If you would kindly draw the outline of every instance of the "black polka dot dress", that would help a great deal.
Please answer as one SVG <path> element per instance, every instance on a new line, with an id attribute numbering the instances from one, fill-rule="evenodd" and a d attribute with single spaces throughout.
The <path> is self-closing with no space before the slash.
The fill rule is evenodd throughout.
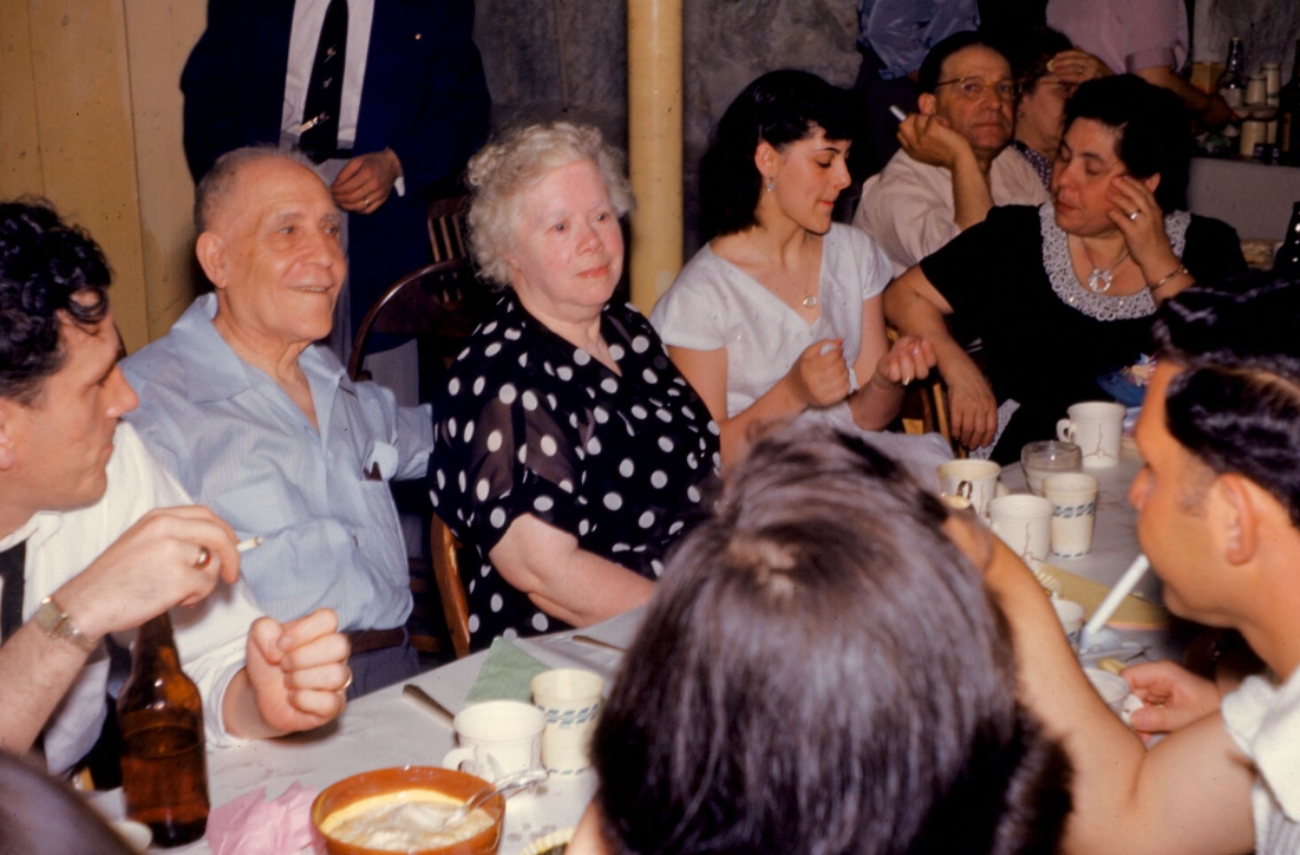
<path id="1" fill-rule="evenodd" d="M 653 579 L 662 572 L 665 554 L 705 512 L 704 500 L 716 478 L 720 460 L 717 428 L 701 400 L 669 361 L 664 346 L 646 319 L 632 306 L 607 304 L 601 318 L 601 333 L 621 371 L 621 377 L 535 320 L 511 294 L 503 298 L 454 362 L 434 405 L 436 440 L 429 467 L 430 493 L 436 511 L 463 543 L 477 550 L 478 565 L 461 567 L 469 598 L 472 647 L 483 648 L 496 636 L 516 637 L 566 629 L 569 625 L 544 613 L 496 572 L 487 556 L 516 518 L 525 513 L 576 536 L 579 547 Z"/>

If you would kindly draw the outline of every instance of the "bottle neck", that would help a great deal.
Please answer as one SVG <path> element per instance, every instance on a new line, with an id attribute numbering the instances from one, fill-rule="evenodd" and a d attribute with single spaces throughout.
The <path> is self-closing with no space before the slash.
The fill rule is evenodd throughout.
<path id="1" fill-rule="evenodd" d="M 147 621 L 139 627 L 137 638 L 137 655 L 145 651 L 170 651 L 174 660 L 176 651 L 172 627 L 168 613 L 164 611 L 158 616 Z"/>
<path id="2" fill-rule="evenodd" d="M 1244 64 L 1244 47 L 1242 42 L 1234 40 L 1230 44 L 1227 59 L 1225 65 L 1225 70 L 1241 72 Z"/>

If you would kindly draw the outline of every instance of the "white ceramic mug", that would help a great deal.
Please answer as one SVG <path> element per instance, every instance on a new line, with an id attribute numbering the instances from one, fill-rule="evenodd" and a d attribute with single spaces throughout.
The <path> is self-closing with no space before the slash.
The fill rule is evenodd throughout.
<path id="1" fill-rule="evenodd" d="M 1051 524 L 1051 550 L 1054 555 L 1069 558 L 1083 556 L 1090 551 L 1096 517 L 1096 504 L 1098 492 L 1098 481 L 1094 476 L 1080 473 L 1062 473 L 1049 476 L 1043 482 L 1044 495 L 1052 503 L 1053 513 Z"/>
<path id="2" fill-rule="evenodd" d="M 584 772 L 590 766 L 589 747 L 600 710 L 604 680 L 593 672 L 577 669 L 558 669 L 537 674 L 530 683 L 534 701 L 545 717 L 545 729 L 542 735 L 541 754 L 543 765 L 554 775 L 575 775 Z"/>
<path id="3" fill-rule="evenodd" d="M 541 710 L 524 702 L 509 700 L 494 700 L 468 706 L 455 716 L 454 724 L 460 746 L 446 754 L 442 764 L 444 768 L 459 769 L 493 783 L 510 774 L 540 767 L 541 763 L 541 747 L 545 716 Z"/>
<path id="4" fill-rule="evenodd" d="M 1074 404 L 1067 409 L 1068 417 L 1057 421 L 1057 436 L 1059 440 L 1077 444 L 1083 452 L 1082 464 L 1086 468 L 1106 468 L 1118 464 L 1122 437 L 1122 428 L 1126 409 L 1119 403 L 1094 401 Z"/>
<path id="5" fill-rule="evenodd" d="M 1052 516 L 1052 504 L 1047 499 L 1026 494 L 1018 494 L 994 498 L 989 505 L 990 528 L 1027 563 L 1045 561 L 1050 551 L 1050 524 Z"/>
<path id="6" fill-rule="evenodd" d="M 969 501 L 974 512 L 982 516 L 987 515 L 989 503 L 996 497 L 999 475 L 1002 469 L 999 465 L 990 461 L 974 459 L 960 459 L 945 462 L 936 468 L 940 495 L 958 497 Z"/>

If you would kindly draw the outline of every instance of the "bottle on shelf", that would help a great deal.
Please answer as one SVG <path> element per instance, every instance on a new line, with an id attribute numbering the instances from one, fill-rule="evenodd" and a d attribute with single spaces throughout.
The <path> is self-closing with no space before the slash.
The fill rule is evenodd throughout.
<path id="1" fill-rule="evenodd" d="M 1220 75 L 1216 84 L 1216 91 L 1234 111 L 1240 112 L 1245 102 L 1246 85 L 1244 46 L 1241 37 L 1234 37 L 1230 40 L 1228 52 L 1223 71 Z M 1229 136 L 1236 136 L 1236 128 L 1231 124 L 1223 131 Z"/>
<path id="2" fill-rule="evenodd" d="M 1290 80 L 1282 89 L 1279 95 L 1279 106 L 1277 139 L 1283 162 L 1300 166 L 1300 39 L 1296 43 L 1296 53 Z"/>
<path id="3" fill-rule="evenodd" d="M 1276 275 L 1286 277 L 1292 280 L 1300 280 L 1300 202 L 1294 202 L 1293 211 L 1283 243 L 1275 256 L 1273 270 Z"/>
<path id="4" fill-rule="evenodd" d="M 126 817 L 150 826 L 155 846 L 177 846 L 199 839 L 205 832 L 209 806 L 201 697 L 196 686 L 181 669 L 168 614 L 163 613 L 139 627 L 131 675 L 120 693 L 117 709 L 122 740 L 121 764 Z"/>

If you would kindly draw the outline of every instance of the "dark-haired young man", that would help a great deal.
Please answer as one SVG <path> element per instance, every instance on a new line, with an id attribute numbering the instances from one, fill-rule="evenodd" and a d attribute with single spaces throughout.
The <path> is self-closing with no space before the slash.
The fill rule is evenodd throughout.
<path id="1" fill-rule="evenodd" d="M 918 114 L 909 115 L 898 130 L 902 147 L 879 174 L 867 180 L 854 221 L 882 246 L 898 275 L 941 247 L 966 228 L 984 220 L 993 205 L 1040 204 L 1049 198 L 1032 167 L 1016 151 L 1007 149 L 1012 137 L 1016 85 L 1006 58 L 976 33 L 964 32 L 945 38 L 928 53 L 918 73 Z"/>
<path id="2" fill-rule="evenodd" d="M 25 753 L 41 734 L 48 767 L 56 773 L 70 767 L 95 744 L 104 719 L 109 666 L 101 640 L 106 634 L 125 633 L 174 606 L 195 606 L 172 614 L 182 661 L 203 694 L 209 747 L 241 737 L 270 736 L 318 726 L 342 710 L 348 647 L 328 609 L 284 625 L 262 616 L 239 579 L 235 532 L 207 508 L 194 506 L 179 485 L 154 461 L 131 428 L 118 422 L 138 401 L 116 364 L 119 342 L 105 293 L 111 276 L 98 246 L 43 205 L 0 204 L 0 580 L 0 749 Z"/>
<path id="3" fill-rule="evenodd" d="M 1207 688 L 1171 666 L 1158 686 L 1134 679 L 1140 694 L 1167 706 L 1135 712 L 1134 726 L 1155 731 L 1183 725 L 1148 752 L 1090 690 L 1033 580 L 1006 550 L 997 549 L 987 575 L 1012 623 L 1026 699 L 1053 734 L 1062 738 L 1075 767 L 1075 812 L 1068 829 L 1066 851 L 1220 853 L 1255 851 L 1261 855 L 1300 852 L 1300 633 L 1295 616 L 1300 613 L 1300 342 L 1292 329 L 1300 311 L 1300 282 L 1272 281 L 1264 274 L 1234 282 L 1237 291 L 1191 288 L 1162 306 L 1156 326 L 1161 360 L 1150 385 L 1135 437 L 1146 464 L 1131 487 L 1139 541 L 1165 585 L 1165 601 L 1174 613 L 1213 626 L 1238 629 L 1276 678 L 1251 677 L 1223 700 L 1222 709 L 1202 715 L 1194 707 Z"/>

